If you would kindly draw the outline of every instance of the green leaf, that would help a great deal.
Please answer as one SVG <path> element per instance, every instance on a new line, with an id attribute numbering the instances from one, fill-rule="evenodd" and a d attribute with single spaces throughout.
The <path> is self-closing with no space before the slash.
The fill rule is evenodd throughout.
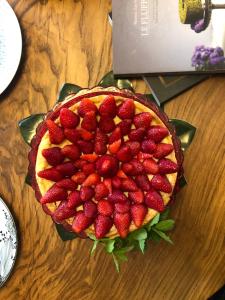
<path id="1" fill-rule="evenodd" d="M 160 221 L 165 220 L 168 218 L 170 211 L 169 207 L 168 209 L 167 207 L 160 215 Z"/>
<path id="2" fill-rule="evenodd" d="M 181 142 L 181 147 L 184 152 L 187 148 L 188 148 L 192 141 L 195 135 L 196 129 L 195 127 L 188 123 L 182 120 L 172 119 L 170 121 L 175 127 L 177 136 L 178 136 Z"/>
<path id="3" fill-rule="evenodd" d="M 93 240 L 95 240 L 93 241 L 97 240 L 94 234 L 88 234 L 88 237 Z"/>
<path id="4" fill-rule="evenodd" d="M 100 86 L 106 88 L 112 86 L 116 87 L 120 89 L 127 89 L 133 91 L 134 91 L 133 87 L 132 82 L 126 79 L 116 79 L 114 76 L 112 71 L 111 71 L 105 75 L 99 83 L 98 86 Z"/>
<path id="5" fill-rule="evenodd" d="M 154 228 L 155 228 L 160 231 L 169 231 L 173 229 L 175 224 L 175 221 L 171 219 L 167 220 L 165 220 L 161 221 L 154 226 Z"/>
<path id="6" fill-rule="evenodd" d="M 151 229 L 157 234 L 159 235 L 157 236 L 159 236 L 164 240 L 171 244 L 173 244 L 173 243 L 169 236 L 164 233 L 165 232 L 160 231 L 155 228 Z"/>
<path id="7" fill-rule="evenodd" d="M 119 259 L 121 261 L 127 261 L 128 259 L 126 255 L 124 254 L 126 253 L 116 251 L 112 252 L 114 253 L 115 256 L 116 254 L 117 259 Z"/>
<path id="8" fill-rule="evenodd" d="M 31 186 L 32 186 L 32 180 L 30 175 L 28 174 L 27 174 L 25 179 L 25 183 Z"/>
<path id="9" fill-rule="evenodd" d="M 111 239 L 113 240 L 109 239 L 107 243 L 105 243 L 105 246 L 106 252 L 111 253 L 113 252 L 114 248 L 115 240 Z"/>
<path id="10" fill-rule="evenodd" d="M 146 240 L 144 238 L 143 240 L 139 240 L 139 247 L 143 254 L 144 254 L 145 248 L 145 244 Z"/>
<path id="11" fill-rule="evenodd" d="M 90 253 L 91 257 L 93 255 L 96 249 L 99 242 L 98 240 L 94 240 L 94 242 L 91 250 Z"/>
<path id="12" fill-rule="evenodd" d="M 151 230 L 148 235 L 149 235 L 149 239 L 155 241 L 153 242 L 157 242 L 161 241 L 161 237 L 152 230 Z"/>
<path id="13" fill-rule="evenodd" d="M 144 228 L 140 228 L 142 229 L 139 229 L 135 231 L 134 231 L 130 234 L 130 238 L 136 240 L 140 241 L 141 240 L 145 240 L 147 237 L 147 232 Z"/>
<path id="14" fill-rule="evenodd" d="M 147 230 L 150 231 L 152 226 L 153 226 L 158 223 L 160 218 L 160 214 L 158 212 L 157 215 L 150 221 L 152 222 L 149 222 L 146 226 Z"/>
<path id="15" fill-rule="evenodd" d="M 130 246 L 125 247 L 115 250 L 114 253 L 120 253 L 118 254 L 122 253 L 126 253 L 129 252 L 134 249 L 134 246 L 132 245 Z"/>
<path id="16" fill-rule="evenodd" d="M 117 272 L 119 273 L 120 272 L 120 268 L 119 263 L 115 255 L 112 253 L 113 260 L 115 264 Z"/>
<path id="17" fill-rule="evenodd" d="M 179 187 L 182 188 L 186 185 L 187 185 L 187 182 L 185 176 L 183 175 L 179 180 Z"/>
<path id="18" fill-rule="evenodd" d="M 57 231 L 60 237 L 63 241 L 72 240 L 78 237 L 74 232 L 67 231 L 64 227 L 63 225 L 59 224 L 55 224 Z"/>
<path id="19" fill-rule="evenodd" d="M 59 93 L 58 99 L 57 99 L 56 103 L 58 103 L 64 101 L 66 97 L 72 94 L 75 94 L 79 92 L 82 88 L 79 86 L 73 84 L 67 83 L 65 83 L 62 87 Z"/>
<path id="20" fill-rule="evenodd" d="M 30 145 L 32 139 L 36 133 L 36 129 L 38 125 L 42 122 L 44 118 L 44 114 L 35 114 L 37 115 L 32 115 L 20 121 L 18 125 L 19 125 L 20 132 L 25 142 L 29 145 Z"/>

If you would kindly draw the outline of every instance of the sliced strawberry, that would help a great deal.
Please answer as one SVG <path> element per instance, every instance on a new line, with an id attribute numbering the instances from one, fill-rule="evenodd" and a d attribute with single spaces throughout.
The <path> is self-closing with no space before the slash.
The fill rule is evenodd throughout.
<path id="1" fill-rule="evenodd" d="M 80 196 L 80 192 L 76 190 L 76 191 L 71 192 L 68 197 L 68 207 L 70 208 L 74 208 L 80 206 L 82 203 L 83 202 Z"/>
<path id="2" fill-rule="evenodd" d="M 99 129 L 97 129 L 95 137 L 95 144 L 94 149 L 96 154 L 102 155 L 106 153 L 107 151 L 108 136 Z"/>
<path id="3" fill-rule="evenodd" d="M 99 113 L 101 116 L 114 118 L 116 116 L 117 110 L 116 102 L 114 96 L 110 95 L 104 99 L 99 108 Z"/>
<path id="4" fill-rule="evenodd" d="M 137 228 L 138 226 L 138 228 L 142 226 L 144 220 L 147 213 L 147 207 L 145 205 L 141 204 L 134 204 L 133 206 L 132 204 L 131 211 L 131 216 L 134 223 Z"/>
<path id="5" fill-rule="evenodd" d="M 159 162 L 159 173 L 162 174 L 167 174 L 174 173 L 178 171 L 178 165 L 172 161 L 168 159 L 161 159 Z"/>
<path id="6" fill-rule="evenodd" d="M 66 179 L 62 179 L 62 180 L 57 182 L 56 185 L 57 187 L 66 189 L 67 190 L 72 191 L 77 189 L 77 184 L 72 180 L 68 178 Z"/>
<path id="7" fill-rule="evenodd" d="M 92 201 L 86 201 L 83 206 L 85 216 L 90 218 L 94 218 L 96 216 L 97 212 L 97 205 Z"/>
<path id="8" fill-rule="evenodd" d="M 72 179 L 72 180 L 78 184 L 82 184 L 85 180 L 86 178 L 86 174 L 85 176 L 84 172 L 78 172 L 70 178 Z"/>
<path id="9" fill-rule="evenodd" d="M 107 188 L 110 194 L 112 193 L 112 183 L 111 178 L 105 178 L 103 181 L 104 184 Z"/>
<path id="10" fill-rule="evenodd" d="M 95 231 L 95 235 L 97 239 L 100 239 L 104 237 L 110 230 L 113 224 L 113 220 L 110 217 L 102 215 L 98 215 L 95 221 L 94 225 Z"/>
<path id="11" fill-rule="evenodd" d="M 53 148 L 44 149 L 42 150 L 42 154 L 50 165 L 55 166 L 63 162 L 64 158 L 64 156 L 61 152 L 61 148 L 57 147 L 51 147 Z"/>
<path id="12" fill-rule="evenodd" d="M 49 132 L 49 138 L 52 144 L 59 144 L 63 142 L 64 138 L 64 136 L 63 129 L 60 127 L 53 121 L 49 119 L 50 120 L 46 120 L 46 124 Z"/>
<path id="13" fill-rule="evenodd" d="M 94 134 L 83 128 L 79 128 L 78 131 L 80 135 L 80 136 L 83 140 L 88 141 L 92 140 L 94 138 Z"/>
<path id="14" fill-rule="evenodd" d="M 53 187 L 49 189 L 41 199 L 40 202 L 43 204 L 50 203 L 58 201 L 62 201 L 67 199 L 67 193 L 65 189 L 60 188 L 55 185 Z"/>
<path id="15" fill-rule="evenodd" d="M 147 175 L 137 175 L 135 179 L 136 179 L 136 182 L 138 186 L 139 186 L 141 190 L 145 191 L 149 191 L 150 189 L 150 183 L 148 178 Z"/>
<path id="16" fill-rule="evenodd" d="M 77 160 L 80 156 L 80 150 L 77 145 L 67 145 L 63 147 L 61 151 L 63 155 L 71 160 Z"/>
<path id="17" fill-rule="evenodd" d="M 101 182 L 102 183 L 98 183 L 95 188 L 95 198 L 97 201 L 104 198 L 108 196 L 109 192 L 109 190 L 105 184 Z"/>
<path id="18" fill-rule="evenodd" d="M 120 213 L 115 213 L 114 218 L 114 223 L 117 230 L 119 234 L 122 238 L 126 238 L 129 232 L 129 229 L 131 221 L 131 217 L 129 213 L 122 214 Z"/>
<path id="19" fill-rule="evenodd" d="M 81 155 L 81 159 L 82 159 L 91 163 L 93 163 L 97 160 L 98 156 L 97 155 L 93 153 L 94 154 L 85 154 Z"/>
<path id="20" fill-rule="evenodd" d="M 150 159 L 154 156 L 151 154 L 147 153 L 139 152 L 137 156 L 137 159 L 140 161 L 147 159 Z"/>
<path id="21" fill-rule="evenodd" d="M 141 146 L 139 142 L 135 141 L 126 141 L 125 144 L 126 146 L 130 147 L 132 155 L 133 156 L 137 155 L 140 151 Z"/>
<path id="22" fill-rule="evenodd" d="M 80 132 L 79 130 L 69 128 L 65 128 L 64 131 L 65 137 L 71 142 L 75 144 L 80 138 L 81 137 Z"/>
<path id="23" fill-rule="evenodd" d="M 143 113 L 136 114 L 133 121 L 136 128 L 142 127 L 146 129 L 148 129 L 152 120 L 152 116 L 151 114 L 147 112 L 143 112 Z"/>
<path id="24" fill-rule="evenodd" d="M 89 111 L 91 112 L 87 112 L 84 117 L 81 123 L 81 127 L 86 130 L 90 132 L 93 131 L 95 131 L 97 127 L 97 122 L 96 115 L 94 111 Z"/>
<path id="25" fill-rule="evenodd" d="M 60 111 L 60 121 L 61 125 L 65 128 L 73 128 L 77 127 L 80 121 L 80 120 L 79 116 L 67 108 L 62 108 Z"/>
<path id="26" fill-rule="evenodd" d="M 166 193 L 171 193 L 172 191 L 172 187 L 166 176 L 164 176 L 157 174 L 156 176 L 155 174 L 151 181 L 151 183 L 152 187 L 156 189 L 157 190 L 159 190 Z"/>
<path id="27" fill-rule="evenodd" d="M 132 120 L 130 119 L 125 119 L 121 121 L 118 125 L 120 127 L 121 133 L 124 137 L 124 135 L 128 135 L 129 134 L 131 130 Z"/>
<path id="28" fill-rule="evenodd" d="M 145 135 L 145 129 L 141 127 L 140 128 L 131 130 L 131 131 L 128 135 L 129 139 L 132 141 L 137 141 L 141 142 L 143 139 Z"/>
<path id="29" fill-rule="evenodd" d="M 117 176 L 116 176 L 112 178 L 112 184 L 113 188 L 118 189 L 120 189 L 121 185 L 121 183 L 122 183 L 120 178 Z"/>
<path id="30" fill-rule="evenodd" d="M 62 201 L 58 207 L 54 212 L 53 217 L 53 219 L 55 222 L 59 222 L 64 220 L 75 216 L 76 214 L 76 210 L 77 209 L 68 207 L 68 205 L 67 201 Z"/>
<path id="31" fill-rule="evenodd" d="M 135 182 L 135 181 L 130 178 L 126 178 L 128 179 L 124 179 L 122 180 L 121 189 L 123 191 L 128 191 L 126 192 L 132 191 L 136 191 L 138 188 Z"/>
<path id="32" fill-rule="evenodd" d="M 153 154 L 156 150 L 157 146 L 156 146 L 155 142 L 149 139 L 148 140 L 144 140 L 141 145 L 142 150 L 144 153 L 148 153 Z"/>
<path id="33" fill-rule="evenodd" d="M 135 107 L 134 102 L 132 99 L 129 99 L 125 100 L 119 108 L 117 113 L 120 118 L 123 119 L 132 119 L 134 115 L 135 111 Z"/>
<path id="34" fill-rule="evenodd" d="M 79 233 L 86 229 L 92 224 L 93 220 L 94 219 L 86 217 L 83 211 L 78 211 L 75 216 L 74 220 L 73 221 L 72 228 L 74 232 Z"/>
<path id="35" fill-rule="evenodd" d="M 120 178 L 127 178 L 127 176 L 124 172 L 123 170 L 119 170 L 117 173 L 117 176 Z"/>
<path id="36" fill-rule="evenodd" d="M 80 197 L 82 201 L 87 201 L 92 199 L 94 195 L 95 194 L 94 189 L 89 186 L 82 186 L 80 190 Z"/>
<path id="37" fill-rule="evenodd" d="M 122 142 L 121 140 L 118 140 L 114 142 L 108 146 L 109 152 L 112 154 L 116 154 L 119 150 Z"/>
<path id="38" fill-rule="evenodd" d="M 89 99 L 83 99 L 83 101 L 82 99 L 78 108 L 78 112 L 80 116 L 84 118 L 86 113 L 90 112 L 91 111 L 95 112 L 96 114 L 97 112 L 97 108 L 93 102 Z"/>
<path id="39" fill-rule="evenodd" d="M 130 202 L 128 201 L 121 203 L 115 203 L 115 211 L 118 213 L 122 213 L 122 214 L 126 213 L 130 211 Z"/>
<path id="40" fill-rule="evenodd" d="M 98 202 L 97 207 L 98 211 L 101 215 L 110 216 L 113 214 L 114 208 L 113 204 L 110 202 L 104 199 Z"/>
<path id="41" fill-rule="evenodd" d="M 80 150 L 85 154 L 92 154 L 94 149 L 94 147 L 93 143 L 92 143 L 89 141 L 87 141 L 79 140 L 77 143 L 79 147 Z"/>
<path id="42" fill-rule="evenodd" d="M 99 121 L 99 126 L 100 130 L 104 133 L 111 133 L 115 128 L 115 123 L 113 118 L 105 117 L 101 117 Z"/>
<path id="43" fill-rule="evenodd" d="M 169 144 L 160 143 L 159 145 L 158 143 L 156 150 L 154 154 L 154 157 L 160 159 L 165 157 L 170 154 L 173 150 L 173 145 Z"/>
<path id="44" fill-rule="evenodd" d="M 118 161 L 115 157 L 108 155 L 104 155 L 98 159 L 96 163 L 96 169 L 99 175 L 105 177 L 111 177 L 115 175 L 116 175 L 117 171 L 118 171 L 119 165 Z"/>
<path id="45" fill-rule="evenodd" d="M 56 167 L 56 170 L 60 172 L 62 175 L 66 177 L 66 176 L 70 177 L 75 174 L 77 170 L 73 163 L 71 162 L 66 162 L 62 164 L 61 164 Z"/>
<path id="46" fill-rule="evenodd" d="M 157 125 L 155 125 L 150 127 L 147 134 L 148 134 L 148 138 L 151 139 L 157 143 L 161 142 L 163 138 L 165 138 L 169 133 L 167 128 Z"/>
<path id="47" fill-rule="evenodd" d="M 77 169 L 82 169 L 85 164 L 86 166 L 87 162 L 86 161 L 82 159 L 79 159 L 75 161 L 74 164 Z"/>
<path id="48" fill-rule="evenodd" d="M 134 174 L 133 173 L 133 170 L 134 168 L 132 164 L 130 163 L 123 163 L 122 166 L 122 170 L 123 170 L 125 174 L 130 175 Z"/>
<path id="49" fill-rule="evenodd" d="M 155 174 L 159 173 L 159 167 L 157 163 L 156 164 L 155 160 L 150 158 L 151 159 L 146 159 L 143 161 L 143 165 L 146 173 L 149 174 Z"/>
<path id="50" fill-rule="evenodd" d="M 132 171 L 132 175 L 139 175 L 144 174 L 144 168 L 142 164 L 136 159 L 132 159 L 130 162 L 130 164 L 131 164 L 133 168 Z"/>
<path id="51" fill-rule="evenodd" d="M 132 153 L 130 147 L 126 146 L 122 146 L 119 151 L 118 151 L 116 155 L 118 159 L 119 160 L 123 162 L 129 162 L 132 158 Z"/>
<path id="52" fill-rule="evenodd" d="M 95 173 L 91 174 L 90 174 L 83 183 L 84 188 L 86 186 L 94 186 L 98 183 L 99 183 L 101 179 L 99 175 Z"/>
<path id="53" fill-rule="evenodd" d="M 83 165 L 82 170 L 86 176 L 91 174 L 95 172 L 95 164 L 93 163 L 87 163 Z"/>
<path id="54" fill-rule="evenodd" d="M 146 192 L 145 199 L 145 204 L 150 208 L 154 209 L 159 212 L 165 211 L 164 210 L 165 208 L 163 200 L 160 194 L 154 190 L 152 190 L 147 193 Z"/>
<path id="55" fill-rule="evenodd" d="M 38 176 L 40 177 L 48 180 L 55 181 L 55 182 L 61 180 L 63 177 L 61 173 L 57 170 L 54 168 L 48 168 L 50 169 L 46 169 L 38 172 Z"/>
<path id="56" fill-rule="evenodd" d="M 140 204 L 144 202 L 144 195 L 142 191 L 140 190 L 136 190 L 138 191 L 130 192 L 129 191 L 128 196 L 131 201 L 137 204 Z"/>
<path id="57" fill-rule="evenodd" d="M 120 127 L 116 127 L 109 137 L 109 144 L 111 144 L 118 140 L 120 140 L 122 136 L 121 137 L 121 132 Z"/>
<path id="58" fill-rule="evenodd" d="M 112 194 L 109 194 L 108 199 L 110 201 L 114 203 L 117 202 L 126 202 L 128 200 L 124 193 L 119 190 L 114 190 Z"/>

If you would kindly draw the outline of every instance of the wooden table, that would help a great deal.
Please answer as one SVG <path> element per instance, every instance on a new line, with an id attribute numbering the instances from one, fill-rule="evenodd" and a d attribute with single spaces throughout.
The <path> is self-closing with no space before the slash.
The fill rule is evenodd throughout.
<path id="1" fill-rule="evenodd" d="M 35 199 L 33 190 L 24 183 L 28 163 L 27 158 L 28 149 L 20 136 L 17 124 L 19 120 L 33 113 L 46 112 L 54 104 L 58 90 L 64 82 L 72 82 L 82 86 L 94 86 L 112 66 L 112 33 L 106 17 L 111 5 L 109 0 L 60 1 L 56 0 L 9 0 L 19 18 L 23 34 L 23 56 L 19 71 L 7 92 L 1 96 L 0 107 L 0 193 L 14 213 L 17 220 L 20 242 L 18 258 L 14 271 L 9 281 L 0 291 L 0 299 L 14 300 L 42 299 L 49 300 L 54 299 L 97 300 L 110 299 L 165 300 L 206 299 L 224 284 L 225 276 L 225 254 L 224 250 L 225 216 L 225 198 L 224 189 L 225 175 L 224 160 L 225 80 L 222 76 L 210 79 L 178 97 L 166 105 L 166 111 L 170 117 L 183 119 L 195 125 L 198 129 L 194 142 L 185 155 L 185 170 L 189 183 L 179 194 L 172 213 L 177 225 L 172 234 L 175 247 L 162 242 L 158 245 L 151 245 L 145 256 L 135 253 L 129 255 L 129 262 L 123 265 L 121 273 L 117 275 L 110 257 L 100 250 L 92 258 L 88 257 L 91 242 L 82 240 L 74 240 L 70 242 L 62 242 L 57 234 L 51 219 L 45 215 Z M 145 86 L 143 82 L 137 82 L 137 91 L 145 92 Z"/>

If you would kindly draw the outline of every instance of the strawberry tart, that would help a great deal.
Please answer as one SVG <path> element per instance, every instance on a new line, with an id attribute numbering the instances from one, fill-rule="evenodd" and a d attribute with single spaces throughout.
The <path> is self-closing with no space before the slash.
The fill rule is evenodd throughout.
<path id="1" fill-rule="evenodd" d="M 154 103 L 148 100 L 142 95 L 133 93 L 127 90 L 120 90 L 114 87 L 106 88 L 98 87 L 90 90 L 82 90 L 76 94 L 71 94 L 62 102 L 56 105 L 52 111 L 47 114 L 44 120 L 38 127 L 31 144 L 32 149 L 29 154 L 29 173 L 32 178 L 32 185 L 35 191 L 36 197 L 41 204 L 45 212 L 51 216 L 54 222 L 63 224 L 66 229 L 74 232 L 83 237 L 92 234 L 98 239 L 106 237 L 113 239 L 119 236 L 124 239 L 131 232 L 140 228 L 152 220 L 158 212 L 162 212 L 178 190 L 178 182 L 182 172 L 183 155 L 174 129 L 167 117 Z"/>

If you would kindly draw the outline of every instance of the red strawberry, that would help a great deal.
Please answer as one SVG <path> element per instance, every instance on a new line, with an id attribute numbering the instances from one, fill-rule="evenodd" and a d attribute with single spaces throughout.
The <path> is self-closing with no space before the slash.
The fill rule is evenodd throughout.
<path id="1" fill-rule="evenodd" d="M 98 215 L 95 221 L 94 225 L 95 231 L 95 235 L 97 239 L 101 239 L 102 238 L 109 232 L 113 224 L 113 222 L 111 218 L 107 216 L 102 215 Z"/>
<path id="2" fill-rule="evenodd" d="M 133 170 L 134 168 L 132 164 L 130 163 L 123 163 L 122 166 L 122 170 L 123 170 L 125 174 L 130 175 L 134 174 L 133 173 Z"/>
<path id="3" fill-rule="evenodd" d="M 177 164 L 172 161 L 168 159 L 161 159 L 159 162 L 159 173 L 162 174 L 167 174 L 174 173 L 178 171 L 178 167 Z"/>
<path id="4" fill-rule="evenodd" d="M 113 188 L 118 189 L 120 189 L 121 185 L 121 179 L 117 176 L 116 176 L 112 178 L 112 184 Z"/>
<path id="5" fill-rule="evenodd" d="M 76 190 L 77 188 L 77 184 L 72 180 L 68 178 L 66 179 L 62 179 L 62 180 L 57 182 L 56 185 L 57 187 L 66 189 L 67 190 L 71 190 L 69 191 Z"/>
<path id="6" fill-rule="evenodd" d="M 83 171 L 85 175 L 89 175 L 95 172 L 95 164 L 93 163 L 87 163 L 83 165 L 82 170 Z"/>
<path id="7" fill-rule="evenodd" d="M 173 145 L 169 144 L 160 143 L 159 145 L 158 143 L 156 150 L 154 154 L 154 157 L 160 159 L 165 157 L 172 152 L 174 148 L 173 149 Z"/>
<path id="8" fill-rule="evenodd" d="M 97 155 L 93 153 L 94 154 L 85 154 L 81 155 L 81 159 L 82 159 L 91 163 L 93 163 L 97 160 L 98 156 Z"/>
<path id="9" fill-rule="evenodd" d="M 75 143 L 80 139 L 81 135 L 80 136 L 80 131 L 75 129 L 65 128 L 64 131 L 65 136 L 70 142 Z"/>
<path id="10" fill-rule="evenodd" d="M 122 181 L 121 190 L 126 191 L 136 191 L 138 188 L 135 182 L 135 181 L 130 178 L 126 178 L 128 179 L 123 179 Z"/>
<path id="11" fill-rule="evenodd" d="M 97 201 L 104 198 L 104 197 L 108 196 L 109 192 L 109 190 L 105 184 L 101 182 L 102 183 L 98 183 L 95 188 L 95 198 Z"/>
<path id="12" fill-rule="evenodd" d="M 77 145 L 67 145 L 63 147 L 61 151 L 63 155 L 71 160 L 77 160 L 80 156 L 80 151 Z"/>
<path id="13" fill-rule="evenodd" d="M 150 159 L 154 156 L 151 154 L 147 153 L 139 152 L 137 156 L 137 158 L 140 162 L 141 161 L 145 159 Z"/>
<path id="14" fill-rule="evenodd" d="M 161 142 L 163 138 L 165 138 L 169 133 L 167 128 L 157 125 L 153 125 L 155 126 L 151 126 L 148 131 L 148 138 L 156 142 L 157 143 Z"/>
<path id="15" fill-rule="evenodd" d="M 108 146 L 109 152 L 112 154 L 116 154 L 119 150 L 122 142 L 121 140 L 118 140 L 114 142 Z"/>
<path id="16" fill-rule="evenodd" d="M 146 173 L 149 174 L 155 174 L 159 173 L 159 169 L 158 164 L 154 161 L 156 160 L 149 158 L 151 159 L 147 159 L 143 161 L 143 165 Z"/>
<path id="17" fill-rule="evenodd" d="M 79 159 L 75 161 L 74 164 L 77 169 L 82 169 L 85 164 L 86 166 L 87 162 L 86 161 L 82 159 Z"/>
<path id="18" fill-rule="evenodd" d="M 91 111 L 95 112 L 96 114 L 97 112 L 97 108 L 93 102 L 89 99 L 83 99 L 83 101 L 82 99 L 78 108 L 78 112 L 80 116 L 84 118 L 86 113 L 90 112 Z"/>
<path id="19" fill-rule="evenodd" d="M 140 175 L 144 173 L 144 168 L 142 164 L 136 159 L 134 159 L 130 161 L 130 165 L 131 164 L 133 168 L 132 172 L 133 174 L 131 175 Z"/>
<path id="20" fill-rule="evenodd" d="M 72 179 L 72 180 L 78 184 L 82 184 L 86 178 L 86 174 L 85 176 L 84 172 L 78 172 L 70 178 Z"/>
<path id="21" fill-rule="evenodd" d="M 119 127 L 116 127 L 112 133 L 111 134 L 109 138 L 109 144 L 111 144 L 116 141 L 121 139 L 122 135 L 121 137 L 121 131 Z"/>
<path id="22" fill-rule="evenodd" d="M 142 127 L 146 129 L 148 129 L 152 120 L 152 116 L 151 114 L 147 112 L 142 112 L 144 113 L 136 114 L 133 121 L 136 128 Z"/>
<path id="23" fill-rule="evenodd" d="M 138 228 L 142 226 L 144 220 L 148 210 L 146 206 L 142 204 L 136 204 L 131 207 L 131 216 L 134 223 L 137 228 L 138 226 Z"/>
<path id="24" fill-rule="evenodd" d="M 152 187 L 156 189 L 157 190 L 159 190 L 166 193 L 171 193 L 172 191 L 172 187 L 166 176 L 163 176 L 158 174 L 156 175 L 152 178 L 151 183 Z"/>
<path id="25" fill-rule="evenodd" d="M 97 121 L 96 116 L 94 111 L 89 111 L 91 112 L 87 112 L 84 117 L 82 121 L 81 126 L 82 128 L 88 131 L 95 131 L 97 127 Z"/>
<path id="26" fill-rule="evenodd" d="M 132 154 L 131 149 L 127 146 L 122 146 L 118 152 L 117 151 L 117 155 L 116 153 L 118 159 L 123 162 L 129 162 L 132 158 Z"/>
<path id="27" fill-rule="evenodd" d="M 54 168 L 48 168 L 50 169 L 46 169 L 38 172 L 38 176 L 40 177 L 48 180 L 55 181 L 55 182 L 61 180 L 63 177 L 61 173 L 57 170 Z"/>
<path id="28" fill-rule="evenodd" d="M 82 201 L 81 197 L 80 196 L 80 192 L 76 190 L 76 191 L 71 192 L 68 197 L 68 207 L 70 208 L 74 208 L 81 205 Z"/>
<path id="29" fill-rule="evenodd" d="M 83 183 L 84 188 L 86 186 L 94 186 L 98 183 L 100 182 L 100 176 L 98 174 L 94 173 L 92 174 L 90 174 Z"/>
<path id="30" fill-rule="evenodd" d="M 116 102 L 115 101 L 114 96 L 110 95 L 108 96 L 106 96 L 106 97 L 101 104 L 99 108 L 99 113 L 101 116 L 114 118 L 116 116 L 117 110 Z"/>
<path id="31" fill-rule="evenodd" d="M 67 201 L 62 201 L 56 210 L 54 211 L 53 218 L 55 222 L 59 222 L 61 221 L 72 217 L 75 216 L 76 212 L 76 209 L 72 208 L 69 208 L 68 205 Z"/>
<path id="32" fill-rule="evenodd" d="M 125 142 L 125 145 L 129 147 L 130 147 L 132 155 L 133 156 L 137 155 L 139 153 L 141 146 L 139 142 L 135 141 L 129 141 Z"/>
<path id="33" fill-rule="evenodd" d="M 53 148 L 44 149 L 42 150 L 42 154 L 50 165 L 55 166 L 56 166 L 61 163 L 62 163 L 64 159 L 64 155 L 61 153 L 61 149 L 58 147 L 51 147 Z"/>
<path id="34" fill-rule="evenodd" d="M 49 120 L 46 121 L 46 123 L 49 133 L 49 137 L 52 144 L 59 144 L 63 142 L 64 138 L 64 136 L 63 129 L 60 127 L 53 121 L 49 119 Z"/>
<path id="35" fill-rule="evenodd" d="M 146 192 L 145 199 L 145 204 L 150 208 L 154 209 L 159 212 L 165 211 L 164 210 L 165 208 L 163 200 L 160 194 L 154 190 L 152 190 L 147 193 Z"/>
<path id="36" fill-rule="evenodd" d="M 88 141 L 92 140 L 94 138 L 94 134 L 90 132 L 83 128 L 79 128 L 78 131 L 80 135 L 83 140 Z"/>
<path id="37" fill-rule="evenodd" d="M 104 155 L 97 160 L 96 165 L 96 169 L 99 175 L 105 177 L 110 177 L 116 175 L 119 166 L 118 161 L 115 157 L 108 155 Z"/>
<path id="38" fill-rule="evenodd" d="M 62 108 L 60 111 L 60 121 L 61 125 L 65 128 L 73 128 L 77 127 L 80 121 L 80 120 L 79 116 L 67 108 Z"/>
<path id="39" fill-rule="evenodd" d="M 148 177 L 145 175 L 137 175 L 135 179 L 136 179 L 136 182 L 138 186 L 139 186 L 141 190 L 145 191 L 149 191 L 150 189 L 150 183 Z"/>
<path id="40" fill-rule="evenodd" d="M 132 119 L 134 115 L 135 111 L 135 107 L 134 102 L 132 99 L 129 99 L 125 100 L 119 108 L 117 113 L 120 118 L 123 119 Z"/>
<path id="41" fill-rule="evenodd" d="M 139 141 L 140 143 L 143 139 L 145 135 L 145 129 L 141 127 L 140 128 L 131 130 L 131 131 L 128 135 L 130 140 L 135 141 Z"/>
<path id="42" fill-rule="evenodd" d="M 72 228 L 74 232 L 79 233 L 88 228 L 91 224 L 93 220 L 94 219 L 86 217 L 83 211 L 78 211 L 73 221 Z"/>
<path id="43" fill-rule="evenodd" d="M 136 190 L 138 191 L 130 192 L 129 191 L 128 196 L 130 200 L 137 204 L 140 204 L 144 202 L 144 195 L 142 191 L 140 190 Z"/>
<path id="44" fill-rule="evenodd" d="M 71 162 L 66 162 L 62 164 L 61 164 L 56 167 L 56 170 L 60 172 L 63 176 L 67 176 L 70 177 L 75 174 L 77 170 L 73 163 Z"/>
<path id="45" fill-rule="evenodd" d="M 142 151 L 145 153 L 149 153 L 151 154 L 155 152 L 157 147 L 154 141 L 153 141 L 149 139 L 148 140 L 144 140 L 141 145 Z"/>
<path id="46" fill-rule="evenodd" d="M 129 134 L 131 129 L 132 121 L 133 120 L 127 119 L 123 120 L 117 125 L 120 127 L 121 133 L 123 136 Z"/>
<path id="47" fill-rule="evenodd" d="M 94 188 L 92 188 L 89 186 L 82 186 L 80 190 L 80 197 L 82 201 L 84 201 L 91 200 L 93 197 L 95 193 L 93 189 Z"/>
<path id="48" fill-rule="evenodd" d="M 93 144 L 89 141 L 87 141 L 79 140 L 77 143 L 79 147 L 80 150 L 85 154 L 92 154 L 94 149 L 94 148 Z"/>
<path id="49" fill-rule="evenodd" d="M 93 218 L 96 216 L 97 212 L 97 205 L 92 201 L 86 201 L 83 206 L 84 208 L 84 213 L 86 217 Z"/>
<path id="50" fill-rule="evenodd" d="M 103 181 L 104 184 L 107 188 L 110 194 L 112 193 L 112 182 L 110 178 L 105 178 Z"/>
<path id="51" fill-rule="evenodd" d="M 108 136 L 104 133 L 102 132 L 98 129 L 97 129 L 95 137 L 95 145 L 94 149 L 96 154 L 102 155 L 106 153 L 107 151 Z"/>
<path id="52" fill-rule="evenodd" d="M 114 208 L 113 204 L 112 203 L 108 201 L 103 199 L 98 202 L 97 207 L 98 211 L 101 215 L 110 216 L 113 214 Z"/>
<path id="53" fill-rule="evenodd" d="M 105 117 L 101 117 L 99 121 L 99 126 L 100 130 L 104 133 L 108 133 L 112 132 L 115 128 L 115 123 L 113 118 Z"/>
<path id="54" fill-rule="evenodd" d="M 127 198 L 124 193 L 119 190 L 114 190 L 112 194 L 109 194 L 108 199 L 109 201 L 114 202 L 126 202 L 127 200 Z"/>
<path id="55" fill-rule="evenodd" d="M 114 218 L 114 223 L 117 230 L 119 234 L 122 238 L 126 238 L 129 232 L 129 229 L 131 221 L 131 217 L 129 213 L 122 214 L 120 213 L 115 213 Z"/>
<path id="56" fill-rule="evenodd" d="M 115 210 L 117 213 L 121 213 L 123 214 L 129 212 L 130 208 L 130 202 L 128 201 L 121 203 L 115 203 Z"/>
<path id="57" fill-rule="evenodd" d="M 58 187 L 54 185 L 50 188 L 41 199 L 40 202 L 43 204 L 50 203 L 58 201 L 62 201 L 67 199 L 67 194 L 66 190 Z"/>
<path id="58" fill-rule="evenodd" d="M 124 172 L 123 170 L 119 170 L 117 173 L 117 176 L 120 178 L 127 178 L 127 176 Z"/>

